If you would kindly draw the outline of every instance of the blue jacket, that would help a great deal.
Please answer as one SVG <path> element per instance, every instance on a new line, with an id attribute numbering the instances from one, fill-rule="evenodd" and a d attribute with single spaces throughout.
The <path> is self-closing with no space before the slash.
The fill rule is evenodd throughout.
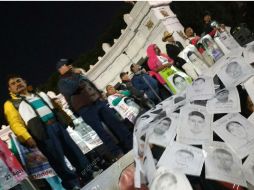
<path id="1" fill-rule="evenodd" d="M 159 89 L 157 80 L 153 78 L 149 75 L 146 73 L 141 73 L 143 72 L 136 74 L 135 73 L 131 81 L 133 86 L 137 89 L 140 90 L 144 91 L 148 98 L 156 102 L 159 100 L 155 94 L 155 92 L 158 96 L 159 92 Z"/>

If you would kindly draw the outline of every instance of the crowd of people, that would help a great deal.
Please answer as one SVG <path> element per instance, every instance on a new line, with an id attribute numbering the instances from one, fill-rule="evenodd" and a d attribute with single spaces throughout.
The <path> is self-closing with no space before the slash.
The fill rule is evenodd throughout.
<path id="1" fill-rule="evenodd" d="M 46 157 L 50 165 L 56 173 L 57 177 L 58 183 L 49 183 L 52 189 L 58 190 L 60 189 L 75 190 L 79 189 L 94 178 L 98 174 L 120 158 L 126 153 L 132 149 L 133 143 L 133 127 L 137 118 L 142 114 L 170 96 L 178 92 L 171 87 L 161 73 L 169 68 L 174 67 L 173 71 L 180 74 L 175 74 L 171 81 L 174 88 L 184 90 L 188 81 L 185 75 L 181 74 L 187 71 L 186 66 L 187 60 L 179 56 L 185 47 L 180 42 L 175 40 L 171 32 L 165 31 L 161 41 L 166 42 L 166 52 L 163 54 L 156 44 L 152 44 L 147 47 L 147 55 L 148 59 L 147 64 L 148 70 L 137 64 L 132 64 L 130 67 L 131 74 L 124 72 L 120 73 L 121 83 L 116 85 L 108 84 L 106 88 L 106 96 L 87 78 L 82 70 L 72 66 L 73 61 L 69 59 L 61 59 L 56 63 L 56 68 L 60 75 L 58 86 L 59 91 L 64 97 L 74 115 L 82 118 L 84 122 L 94 130 L 101 140 L 104 143 L 86 154 L 83 153 L 66 130 L 67 126 L 76 127 L 69 115 L 58 106 L 54 99 L 50 98 L 45 92 L 29 90 L 26 79 L 16 74 L 8 76 L 7 81 L 8 89 L 10 93 L 10 99 L 5 102 L 4 107 L 4 112 L 11 129 L 20 143 L 30 148 L 38 148 L 41 153 Z M 181 32 L 177 32 L 189 44 L 194 45 L 201 54 L 207 49 L 199 43 L 200 37 L 195 34 L 192 28 L 188 26 Z M 217 31 L 224 30 L 226 26 L 222 25 L 213 27 L 210 13 L 207 12 L 204 17 L 204 33 L 213 37 Z M 70 169 L 67 164 L 66 157 L 75 169 Z M 96 157 L 100 159 L 97 163 L 93 162 Z M 162 133 L 161 129 L 157 129 L 158 133 Z M 194 113 L 188 117 L 195 117 Z"/>

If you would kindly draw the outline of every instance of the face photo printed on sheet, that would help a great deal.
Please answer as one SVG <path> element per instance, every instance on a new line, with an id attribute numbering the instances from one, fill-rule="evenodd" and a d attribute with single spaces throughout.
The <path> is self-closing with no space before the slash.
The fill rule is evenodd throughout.
<path id="1" fill-rule="evenodd" d="M 175 142 L 174 142 L 168 146 L 167 147 L 161 157 L 157 165 L 158 166 L 162 166 L 166 168 L 171 169 L 174 171 L 178 171 L 187 174 L 196 176 L 200 176 L 202 168 L 204 161 L 204 154 L 203 150 L 192 146 Z"/>
<path id="2" fill-rule="evenodd" d="M 212 98 L 213 96 L 214 98 L 215 91 L 214 87 L 213 78 L 211 77 L 203 76 L 199 76 L 198 78 L 194 80 L 190 86 L 188 86 L 187 91 L 187 99 L 191 100 L 189 101 L 200 100 L 207 100 Z"/>
<path id="3" fill-rule="evenodd" d="M 144 174 L 145 174 L 147 179 L 150 184 L 152 180 L 156 171 L 155 161 L 152 154 L 149 143 L 147 143 L 146 142 L 145 147 L 143 162 Z"/>
<path id="4" fill-rule="evenodd" d="M 247 64 L 252 64 L 254 61 L 254 42 L 251 42 L 247 44 L 243 51 L 244 58 Z"/>
<path id="5" fill-rule="evenodd" d="M 242 159 L 249 154 L 254 151 L 254 125 L 239 113 L 231 113 L 224 116 L 218 120 L 213 123 L 212 127 L 215 133 L 219 135 L 222 140 L 231 148 L 236 152 L 237 156 L 238 156 Z"/>
<path id="6" fill-rule="evenodd" d="M 246 186 L 246 181 L 243 174 L 241 161 L 239 157 L 223 142 L 214 142 L 210 144 L 203 145 L 203 149 L 207 154 L 205 161 L 205 173 L 206 179 L 211 179 L 223 181 L 247 187 Z"/>
<path id="7" fill-rule="evenodd" d="M 190 183 L 185 175 L 177 171 L 173 171 L 165 168 L 163 167 L 159 167 L 156 172 L 155 175 L 155 176 L 152 182 L 149 186 L 150 188 L 148 189 L 153 190 L 192 190 L 191 184 Z"/>
<path id="8" fill-rule="evenodd" d="M 207 110 L 210 114 L 227 113 L 234 113 L 241 112 L 240 98 L 239 95 L 238 90 L 235 88 L 227 89 L 226 88 L 222 89 L 216 90 L 216 94 L 215 94 L 214 98 L 211 99 L 207 101 L 206 108 L 207 106 Z"/>
<path id="9" fill-rule="evenodd" d="M 213 132 L 212 131 L 211 124 L 213 120 L 213 115 L 209 114 L 204 106 L 187 104 L 189 105 L 187 105 L 181 109 L 180 113 L 178 126 L 177 131 L 177 142 L 181 142 L 181 143 L 197 145 L 210 142 L 212 141 L 212 136 Z"/>
<path id="10" fill-rule="evenodd" d="M 244 86 L 246 90 L 252 101 L 253 103 L 254 101 L 254 76 L 250 77 L 244 84 Z"/>
<path id="11" fill-rule="evenodd" d="M 254 74 L 253 70 L 250 65 L 246 64 L 242 56 L 237 56 L 239 57 L 227 57 L 223 63 L 222 65 L 221 63 L 220 69 L 217 73 L 217 74 L 223 83 L 226 87 L 227 88 L 234 87 L 238 85 L 246 80 L 251 76 Z"/>
<path id="12" fill-rule="evenodd" d="M 244 161 L 243 165 L 243 169 L 244 175 L 247 181 L 252 185 L 254 185 L 254 176 L 253 178 L 254 174 L 254 153 L 252 153 L 252 155 L 251 153 L 245 161 Z"/>
<path id="13" fill-rule="evenodd" d="M 160 146 L 165 147 L 173 141 L 176 135 L 176 131 L 178 120 L 179 114 L 175 113 L 172 113 L 169 117 L 167 116 L 162 118 L 152 127 L 151 127 L 149 132 L 150 134 L 148 138 L 148 142 L 151 144 L 155 144 Z"/>

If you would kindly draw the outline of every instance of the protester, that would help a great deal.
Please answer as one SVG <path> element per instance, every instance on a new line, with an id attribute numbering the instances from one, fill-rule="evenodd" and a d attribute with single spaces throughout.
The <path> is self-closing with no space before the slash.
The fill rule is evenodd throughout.
<path id="1" fill-rule="evenodd" d="M 83 75 L 73 72 L 71 66 L 71 62 L 67 59 L 62 59 L 57 62 L 56 68 L 60 72 L 61 76 L 58 82 L 58 86 L 59 90 L 64 96 L 74 112 L 81 116 L 86 123 L 95 131 L 106 146 L 116 158 L 120 158 L 124 153 L 132 149 L 132 134 L 128 130 L 126 126 L 116 117 L 112 109 L 107 106 L 107 102 L 101 99 L 101 93 L 92 82 Z M 119 140 L 122 146 L 122 149 L 116 145 L 113 138 L 104 128 L 101 122 L 103 121 L 112 132 Z"/>
<path id="2" fill-rule="evenodd" d="M 21 142 L 23 142 L 30 147 L 38 147 L 42 153 L 46 156 L 50 164 L 61 179 L 65 189 L 80 189 L 80 184 L 78 176 L 82 178 L 86 182 L 92 179 L 92 170 L 89 162 L 78 147 L 70 137 L 59 117 L 57 117 L 59 113 L 54 108 L 48 96 L 44 92 L 34 93 L 28 91 L 26 81 L 17 75 L 12 75 L 7 78 L 8 84 L 8 88 L 12 99 L 6 101 L 4 105 L 4 111 L 11 128 Z M 65 160 L 65 155 L 71 163 L 76 169 L 76 173 L 70 170 L 67 166 Z"/>
<path id="3" fill-rule="evenodd" d="M 132 64 L 130 67 L 130 69 L 134 74 L 131 80 L 132 85 L 137 89 L 144 92 L 146 96 L 156 104 L 160 102 L 161 101 L 161 97 L 159 95 L 159 89 L 158 82 L 153 78 L 143 69 L 138 65 L 136 64 Z"/>
<path id="4" fill-rule="evenodd" d="M 171 91 L 167 85 L 165 80 L 160 76 L 159 72 L 165 69 L 166 68 L 170 68 L 174 63 L 174 62 L 171 58 L 166 55 L 162 53 L 156 44 L 150 44 L 147 49 L 148 63 L 147 63 L 149 68 L 152 72 L 151 71 L 151 75 L 154 75 L 161 84 L 170 92 L 172 92 Z"/>
<path id="5" fill-rule="evenodd" d="M 208 34 L 213 37 L 214 37 L 215 34 L 217 30 L 217 28 L 218 27 L 214 26 L 213 25 L 211 14 L 209 11 L 205 11 L 203 17 L 203 32 L 205 35 Z"/>
<path id="6" fill-rule="evenodd" d="M 145 110 L 147 110 L 153 107 L 154 107 L 154 103 L 149 98 L 145 97 L 148 95 L 141 89 L 139 89 L 132 84 L 132 80 L 130 78 L 128 74 L 128 72 L 122 72 L 121 71 L 120 76 L 122 82 L 118 88 L 120 90 L 129 90 L 130 94 L 130 97 L 134 98 L 134 101 Z"/>
<path id="7" fill-rule="evenodd" d="M 182 67 L 186 62 L 185 60 L 180 57 L 178 57 L 178 55 L 184 48 L 182 44 L 178 41 L 175 41 L 174 36 L 173 38 L 173 33 L 171 33 L 167 31 L 165 31 L 162 40 L 163 42 L 167 42 L 166 47 L 167 55 L 171 57 L 174 61 L 178 68 L 182 68 Z"/>

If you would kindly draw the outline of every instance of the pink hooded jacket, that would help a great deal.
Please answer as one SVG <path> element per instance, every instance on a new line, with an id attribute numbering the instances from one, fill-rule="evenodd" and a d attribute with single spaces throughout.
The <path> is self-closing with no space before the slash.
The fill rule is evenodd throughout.
<path id="1" fill-rule="evenodd" d="M 160 73 L 155 72 L 155 69 L 160 66 L 162 65 L 162 64 L 158 58 L 156 54 L 155 49 L 156 44 L 150 44 L 147 49 L 148 63 L 147 61 L 148 66 L 151 71 L 148 73 L 152 76 L 155 76 L 159 82 L 163 85 L 166 83 L 164 79 L 158 74 Z M 160 56 L 162 56 L 168 59 L 168 62 L 173 62 L 173 60 L 165 54 L 161 53 L 160 52 Z"/>

